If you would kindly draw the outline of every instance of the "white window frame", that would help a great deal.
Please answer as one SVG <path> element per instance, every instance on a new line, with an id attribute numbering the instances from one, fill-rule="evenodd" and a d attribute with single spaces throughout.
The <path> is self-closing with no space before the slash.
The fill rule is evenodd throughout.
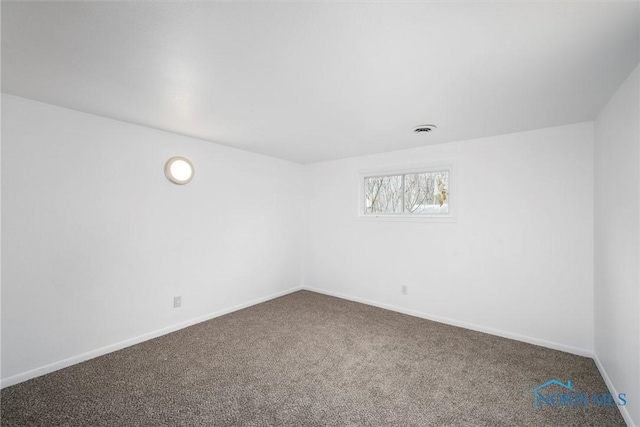
<path id="1" fill-rule="evenodd" d="M 383 168 L 358 171 L 357 176 L 358 181 L 357 210 L 357 218 L 361 220 L 384 221 L 434 222 L 456 222 L 455 210 L 457 206 L 457 188 L 455 184 L 455 175 L 453 162 L 439 162 L 433 163 L 399 167 Z M 431 172 L 448 171 L 449 175 L 449 191 L 447 199 L 450 211 L 446 214 L 425 214 L 391 213 L 369 214 L 365 212 L 366 201 L 365 198 L 365 178 Z"/>

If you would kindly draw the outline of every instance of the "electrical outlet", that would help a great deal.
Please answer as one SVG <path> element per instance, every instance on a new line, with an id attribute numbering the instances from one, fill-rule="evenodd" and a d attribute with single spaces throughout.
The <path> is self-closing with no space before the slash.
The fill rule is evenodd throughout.
<path id="1" fill-rule="evenodd" d="M 401 285 L 401 294 L 406 295 L 408 294 L 408 286 L 406 285 Z"/>
<path id="2" fill-rule="evenodd" d="M 174 308 L 182 307 L 181 306 L 181 296 L 176 296 L 178 297 L 174 297 Z"/>

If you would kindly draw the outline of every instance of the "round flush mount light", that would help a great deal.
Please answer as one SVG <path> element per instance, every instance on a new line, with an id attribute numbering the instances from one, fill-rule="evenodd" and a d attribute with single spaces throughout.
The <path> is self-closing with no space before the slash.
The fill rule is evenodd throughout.
<path id="1" fill-rule="evenodd" d="M 165 163 L 165 174 L 168 179 L 175 184 L 182 185 L 189 183 L 192 179 L 194 175 L 194 168 L 192 163 L 187 159 L 183 157 L 172 157 Z"/>
<path id="2" fill-rule="evenodd" d="M 415 133 L 427 133 L 431 132 L 436 129 L 436 126 L 434 125 L 427 124 L 423 125 L 420 125 L 415 127 L 414 130 Z"/>

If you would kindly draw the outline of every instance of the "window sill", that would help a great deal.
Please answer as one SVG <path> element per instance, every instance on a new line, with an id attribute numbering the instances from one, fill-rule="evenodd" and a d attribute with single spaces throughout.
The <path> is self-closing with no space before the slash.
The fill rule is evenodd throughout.
<path id="1" fill-rule="evenodd" d="M 452 223 L 457 222 L 456 216 L 450 215 L 426 216 L 410 215 L 369 215 L 359 214 L 356 219 L 362 221 L 367 221 L 400 222 L 417 222 L 440 223 Z"/>

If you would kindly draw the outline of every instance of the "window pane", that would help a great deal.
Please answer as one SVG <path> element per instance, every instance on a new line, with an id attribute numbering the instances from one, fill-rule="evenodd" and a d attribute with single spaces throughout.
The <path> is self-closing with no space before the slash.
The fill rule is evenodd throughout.
<path id="1" fill-rule="evenodd" d="M 449 171 L 433 171 L 423 173 L 405 174 L 404 212 L 411 214 L 449 214 L 449 209 L 448 201 L 449 195 Z"/>
<path id="2" fill-rule="evenodd" d="M 365 213 L 370 214 L 385 214 L 402 213 L 402 175 L 396 175 L 392 176 L 372 177 L 365 178 Z"/>

